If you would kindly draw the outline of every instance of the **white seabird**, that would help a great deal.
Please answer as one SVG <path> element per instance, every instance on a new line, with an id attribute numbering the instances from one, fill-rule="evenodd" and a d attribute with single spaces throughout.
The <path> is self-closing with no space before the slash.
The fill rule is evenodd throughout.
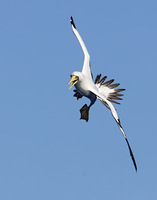
<path id="1" fill-rule="evenodd" d="M 137 172 L 137 167 L 134 156 L 127 138 L 125 133 L 123 129 L 119 118 L 115 108 L 114 107 L 111 102 L 119 104 L 116 100 L 123 100 L 119 97 L 124 95 L 119 93 L 120 92 L 126 89 L 116 89 L 114 88 L 120 85 L 119 83 L 115 84 L 111 84 L 114 80 L 114 79 L 104 82 L 107 77 L 106 76 L 101 79 L 101 74 L 96 76 L 95 82 L 93 82 L 93 80 L 90 65 L 90 56 L 84 43 L 80 35 L 77 30 L 72 17 L 71 16 L 70 20 L 72 27 L 72 29 L 80 44 L 84 54 L 84 62 L 82 72 L 80 72 L 76 71 L 71 74 L 71 79 L 69 83 L 70 84 L 71 83 L 69 90 L 70 89 L 74 86 L 75 86 L 76 90 L 74 90 L 75 94 L 73 95 L 78 99 L 84 96 L 90 99 L 91 103 L 88 107 L 86 103 L 80 110 L 81 116 L 80 120 L 81 119 L 87 120 L 85 121 L 88 122 L 89 116 L 89 110 L 90 108 L 95 102 L 98 98 L 109 110 L 111 110 L 112 115 L 117 123 L 127 143 L 130 153 L 130 155 L 133 161 L 134 166 Z"/>

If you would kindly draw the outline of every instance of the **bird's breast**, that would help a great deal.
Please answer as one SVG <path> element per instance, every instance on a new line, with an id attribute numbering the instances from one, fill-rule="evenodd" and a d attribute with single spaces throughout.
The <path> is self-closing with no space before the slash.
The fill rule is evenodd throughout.
<path id="1" fill-rule="evenodd" d="M 96 98 L 95 94 L 92 93 L 90 89 L 91 85 L 91 83 L 87 81 L 83 81 L 79 82 L 78 80 L 78 82 L 75 86 L 76 88 L 80 93 L 81 94 L 86 97 L 90 99 L 92 103 L 93 102 L 97 99 Z"/>

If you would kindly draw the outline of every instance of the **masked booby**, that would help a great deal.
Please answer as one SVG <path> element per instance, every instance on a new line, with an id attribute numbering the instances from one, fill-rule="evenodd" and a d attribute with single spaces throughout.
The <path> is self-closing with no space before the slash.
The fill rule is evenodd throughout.
<path id="1" fill-rule="evenodd" d="M 132 160 L 136 171 L 137 171 L 137 167 L 135 159 L 129 143 L 125 133 L 123 129 L 119 118 L 116 110 L 112 104 L 111 102 L 119 104 L 120 103 L 116 101 L 118 100 L 122 100 L 121 96 L 123 96 L 123 94 L 119 93 L 126 89 L 117 89 L 116 87 L 120 85 L 119 83 L 113 84 L 114 80 L 114 79 L 105 82 L 105 81 L 107 77 L 105 76 L 101 79 L 101 74 L 96 76 L 95 83 L 93 80 L 90 65 L 90 56 L 84 43 L 79 33 L 76 28 L 73 18 L 71 16 L 70 20 L 72 27 L 73 32 L 78 40 L 80 44 L 84 54 L 84 61 L 83 65 L 82 72 L 80 72 L 76 71 L 71 74 L 71 79 L 69 83 L 70 84 L 71 84 L 69 89 L 70 89 L 74 86 L 75 86 L 74 95 L 78 99 L 83 97 L 84 96 L 90 99 L 90 104 L 88 107 L 86 103 L 80 110 L 81 116 L 80 120 L 81 119 L 87 120 L 85 121 L 88 122 L 89 116 L 89 110 L 90 108 L 95 102 L 98 99 L 111 111 L 112 115 L 117 123 L 127 143 Z"/>

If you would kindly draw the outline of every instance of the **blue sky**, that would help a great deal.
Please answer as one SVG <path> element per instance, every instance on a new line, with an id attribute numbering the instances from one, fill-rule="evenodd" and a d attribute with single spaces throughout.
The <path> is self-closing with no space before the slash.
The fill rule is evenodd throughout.
<path id="1" fill-rule="evenodd" d="M 81 0 L 77 2 L 71 0 L 63 1 L 38 0 L 17 1 L 7 1 L 1 0 L 0 5 L 0 91 L 0 187 L 0 199 L 7 200 L 32 200 L 36 199 L 73 200 L 117 199 L 122 200 L 142 199 L 144 200 L 157 198 L 156 190 L 157 186 L 157 160 L 156 156 L 157 148 L 156 108 L 157 96 L 155 87 L 157 83 L 156 77 L 157 71 L 157 28 L 156 24 L 157 14 L 156 10 L 157 4 L 155 0 L 145 1 L 140 0 L 126 1 L 85 1 Z M 76 70 L 81 71 L 83 62 L 83 53 L 71 29 L 69 21 L 71 14 L 91 56 L 91 66 L 94 77 L 98 74 L 107 75 L 109 79 L 114 78 L 116 82 L 121 82 L 121 88 L 126 88 L 125 94 L 120 106 L 115 105 L 131 146 L 138 166 L 138 172 L 136 173 L 125 141 L 109 110 L 98 101 L 90 110 L 90 119 L 88 123 L 80 119 L 79 110 L 85 103 L 89 104 L 89 100 L 84 98 L 77 101 L 73 96 L 73 92 L 69 88 L 70 74 Z"/>

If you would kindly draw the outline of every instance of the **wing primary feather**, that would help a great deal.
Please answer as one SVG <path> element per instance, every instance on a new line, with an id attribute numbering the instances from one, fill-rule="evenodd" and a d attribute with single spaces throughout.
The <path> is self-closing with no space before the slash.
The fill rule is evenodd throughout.
<path id="1" fill-rule="evenodd" d="M 127 143 L 129 149 L 130 155 L 132 159 L 136 172 L 137 172 L 137 167 L 135 159 L 131 148 L 125 133 L 124 132 L 124 131 L 121 124 L 119 117 L 118 120 L 115 119 L 117 123 L 118 124 L 121 131 Z"/>
<path id="2" fill-rule="evenodd" d="M 76 30 L 76 28 L 72 15 L 70 19 L 71 25 L 73 25 L 73 26 Z"/>
<path id="3" fill-rule="evenodd" d="M 132 159 L 136 172 L 137 172 L 137 167 L 136 163 L 132 150 L 128 141 L 126 137 L 125 139 L 126 140 L 130 153 L 130 155 Z"/>

